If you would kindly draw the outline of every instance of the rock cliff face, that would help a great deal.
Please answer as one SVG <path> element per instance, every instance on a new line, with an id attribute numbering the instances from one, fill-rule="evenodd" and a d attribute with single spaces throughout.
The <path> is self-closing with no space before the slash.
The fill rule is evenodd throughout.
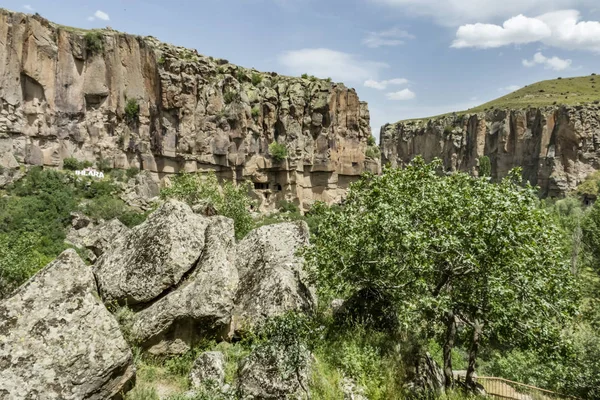
<path id="1" fill-rule="evenodd" d="M 222 179 L 254 181 L 255 194 L 263 209 L 270 209 L 279 200 L 291 200 L 304 207 L 314 200 L 335 201 L 340 199 L 348 185 L 366 170 L 377 171 L 380 163 L 365 157 L 370 128 L 368 107 L 352 89 L 327 81 L 286 77 L 238 67 L 225 61 L 203 56 L 194 51 L 162 43 L 154 38 L 123 34 L 109 29 L 87 32 L 56 25 L 40 17 L 0 10 L 0 155 L 1 175 L 14 174 L 20 164 L 61 167 L 64 159 L 69 157 L 96 162 L 100 160 L 120 169 L 135 167 L 150 171 L 157 181 L 181 171 L 215 171 Z M 287 147 L 288 158 L 279 162 L 270 155 L 268 147 L 275 141 Z"/>
<path id="2" fill-rule="evenodd" d="M 488 156 L 491 162 L 492 178 L 503 178 L 514 167 L 523 167 L 523 178 L 540 187 L 540 196 L 553 197 L 561 196 L 578 185 L 591 173 L 600 169 L 600 105 L 591 105 L 570 107 L 565 106 L 515 111 L 496 110 L 478 114 L 458 116 L 447 116 L 429 120 L 399 122 L 383 126 L 381 132 L 382 163 L 389 163 L 393 166 L 405 164 L 419 154 L 429 161 L 436 157 L 442 158 L 447 171 L 460 170 L 478 174 L 480 156 Z"/>

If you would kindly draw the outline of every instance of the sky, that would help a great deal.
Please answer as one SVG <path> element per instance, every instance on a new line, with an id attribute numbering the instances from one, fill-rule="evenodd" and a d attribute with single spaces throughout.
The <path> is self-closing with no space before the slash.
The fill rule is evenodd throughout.
<path id="1" fill-rule="evenodd" d="M 540 80 L 600 73 L 600 1 L 596 0 L 190 0 L 52 0 L 0 0 L 0 7 L 28 13 L 38 12 L 47 19 L 65 25 L 89 28 L 111 27 L 117 30 L 140 35 L 151 35 L 165 42 L 196 49 L 202 54 L 226 59 L 235 64 L 288 75 L 310 74 L 322 78 L 330 78 L 356 89 L 360 99 L 369 102 L 373 135 L 378 138 L 381 125 L 404 119 L 430 116 L 470 108 Z"/>

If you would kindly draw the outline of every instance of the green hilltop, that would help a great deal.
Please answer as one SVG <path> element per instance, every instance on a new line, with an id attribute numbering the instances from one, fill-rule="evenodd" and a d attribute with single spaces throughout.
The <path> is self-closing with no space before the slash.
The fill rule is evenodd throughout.
<path id="1" fill-rule="evenodd" d="M 432 117 L 422 118 L 415 118 L 410 120 L 425 120 L 453 114 L 462 115 L 488 111 L 496 109 L 520 109 L 535 108 L 559 105 L 573 105 L 591 103 L 600 103 L 600 76 L 593 74 L 590 76 L 560 78 L 538 82 L 524 87 L 499 98 L 467 110 Z"/>

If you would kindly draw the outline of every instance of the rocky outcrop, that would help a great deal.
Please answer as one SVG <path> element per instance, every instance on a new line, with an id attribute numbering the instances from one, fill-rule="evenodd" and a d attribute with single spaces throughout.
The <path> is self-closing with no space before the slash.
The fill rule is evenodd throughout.
<path id="1" fill-rule="evenodd" d="M 183 353 L 190 349 L 194 342 L 201 337 L 223 339 L 227 337 L 235 295 L 238 284 L 238 273 L 234 264 L 233 249 L 235 243 L 233 221 L 224 217 L 205 218 L 197 216 L 206 220 L 207 230 L 201 232 L 205 237 L 204 246 L 195 248 L 201 255 L 193 271 L 186 280 L 173 290 L 135 315 L 133 323 L 133 336 L 135 341 L 143 345 L 148 352 L 156 354 L 175 353 Z M 152 250 L 148 249 L 138 249 L 141 254 Z"/>
<path id="2" fill-rule="evenodd" d="M 205 231 L 209 221 L 205 218 L 195 214 L 187 204 L 172 200 L 165 203 L 142 224 L 134 228 L 126 235 L 117 238 L 110 249 L 95 264 L 94 271 L 102 298 L 106 301 L 116 301 L 122 304 L 146 303 L 156 298 L 166 290 L 179 283 L 184 276 L 195 266 L 201 254 L 205 241 Z"/>
<path id="3" fill-rule="evenodd" d="M 223 385 L 225 377 L 225 358 L 222 352 L 217 351 L 203 352 L 195 361 L 189 376 L 189 378 L 192 388 L 201 388 L 207 385 L 213 384 L 219 387 Z"/>
<path id="4" fill-rule="evenodd" d="M 99 299 L 92 273 L 73 250 L 67 250 L 15 292 L 13 296 L 0 302 L 0 398 L 8 400 L 27 399 L 59 399 L 72 400 L 91 399 L 100 400 L 118 398 L 135 376 L 132 354 L 123 337 L 116 321 Z"/>
<path id="5" fill-rule="evenodd" d="M 243 360 L 239 368 L 237 383 L 237 389 L 241 399 L 259 399 L 268 400 L 291 399 L 310 399 L 310 394 L 308 388 L 310 364 L 306 363 L 296 364 L 288 349 L 278 346 L 260 346 L 252 351 L 250 355 Z M 302 357 L 310 360 L 311 354 L 305 349 Z"/>
<path id="6" fill-rule="evenodd" d="M 148 352 L 157 355 L 185 353 L 202 339 L 226 340 L 268 318 L 281 315 L 290 310 L 309 312 L 314 309 L 316 302 L 314 291 L 309 285 L 298 251 L 308 243 L 308 227 L 304 222 L 279 224 L 261 227 L 249 233 L 245 239 L 236 244 L 233 220 L 220 216 L 207 217 L 197 214 L 186 204 L 171 199 L 164 204 L 141 225 L 116 236 L 111 245 L 96 262 L 93 269 L 102 298 L 109 303 L 115 302 L 132 307 L 134 313 L 129 330 L 131 340 Z"/>
<path id="7" fill-rule="evenodd" d="M 316 296 L 313 289 L 308 285 L 308 280 L 303 267 L 303 259 L 298 256 L 298 251 L 309 243 L 309 236 L 308 227 L 305 222 L 297 222 L 264 226 L 253 231 L 242 241 L 238 245 L 236 251 L 236 264 L 240 279 L 240 283 L 235 302 L 233 331 L 238 332 L 246 330 L 270 317 L 279 316 L 290 310 L 309 312 L 316 307 Z"/>
<path id="8" fill-rule="evenodd" d="M 130 231 L 129 229 L 117 219 L 95 223 L 89 218 L 79 213 L 72 213 L 72 226 L 67 235 L 67 243 L 86 250 L 86 257 L 89 261 L 94 262 L 116 242 Z"/>
<path id="9" fill-rule="evenodd" d="M 382 163 L 394 166 L 406 164 L 417 155 L 422 155 L 428 162 L 436 157 L 441 158 L 447 171 L 459 170 L 477 174 L 480 157 L 486 156 L 490 158 L 492 178 L 504 178 L 513 167 L 522 167 L 524 179 L 540 187 L 540 195 L 544 197 L 558 197 L 573 189 L 591 173 L 600 169 L 600 105 L 589 104 L 582 106 L 559 106 L 539 109 L 517 110 L 496 110 L 472 115 L 448 116 L 427 120 L 415 120 L 385 125 L 381 131 Z"/>
<path id="10" fill-rule="evenodd" d="M 355 91 L 339 84 L 321 80 L 294 78 L 242 68 L 221 60 L 203 56 L 195 51 L 162 43 L 154 38 L 123 34 L 109 29 L 90 32 L 59 26 L 40 17 L 0 10 L 0 165 L 14 172 L 20 164 L 60 167 L 67 156 L 107 164 L 115 168 L 125 169 L 135 167 L 151 172 L 156 182 L 180 171 L 215 171 L 223 179 L 252 181 L 262 209 L 273 208 L 279 200 L 288 199 L 303 207 L 315 200 L 332 202 L 340 199 L 350 183 L 366 170 L 378 171 L 378 161 L 366 158 L 367 139 L 370 135 L 368 106 L 360 101 Z M 268 147 L 275 141 L 286 147 L 288 157 L 280 162 L 271 156 Z"/>

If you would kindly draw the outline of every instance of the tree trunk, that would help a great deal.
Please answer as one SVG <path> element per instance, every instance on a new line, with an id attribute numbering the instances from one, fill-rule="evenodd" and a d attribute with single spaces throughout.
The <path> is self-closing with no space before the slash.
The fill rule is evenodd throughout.
<path id="1" fill-rule="evenodd" d="M 443 348 L 444 367 L 445 387 L 447 389 L 452 389 L 454 381 L 453 379 L 452 356 L 452 350 L 454 346 L 455 342 L 456 330 L 456 320 L 455 316 L 453 312 L 448 312 L 446 316 L 446 336 Z"/>
<path id="2" fill-rule="evenodd" d="M 475 388 L 476 384 L 473 379 L 473 377 L 475 370 L 475 366 L 477 358 L 483 325 L 477 318 L 474 323 L 473 336 L 470 350 L 469 355 L 469 363 L 467 371 L 466 380 L 467 387 L 471 388 Z"/>

